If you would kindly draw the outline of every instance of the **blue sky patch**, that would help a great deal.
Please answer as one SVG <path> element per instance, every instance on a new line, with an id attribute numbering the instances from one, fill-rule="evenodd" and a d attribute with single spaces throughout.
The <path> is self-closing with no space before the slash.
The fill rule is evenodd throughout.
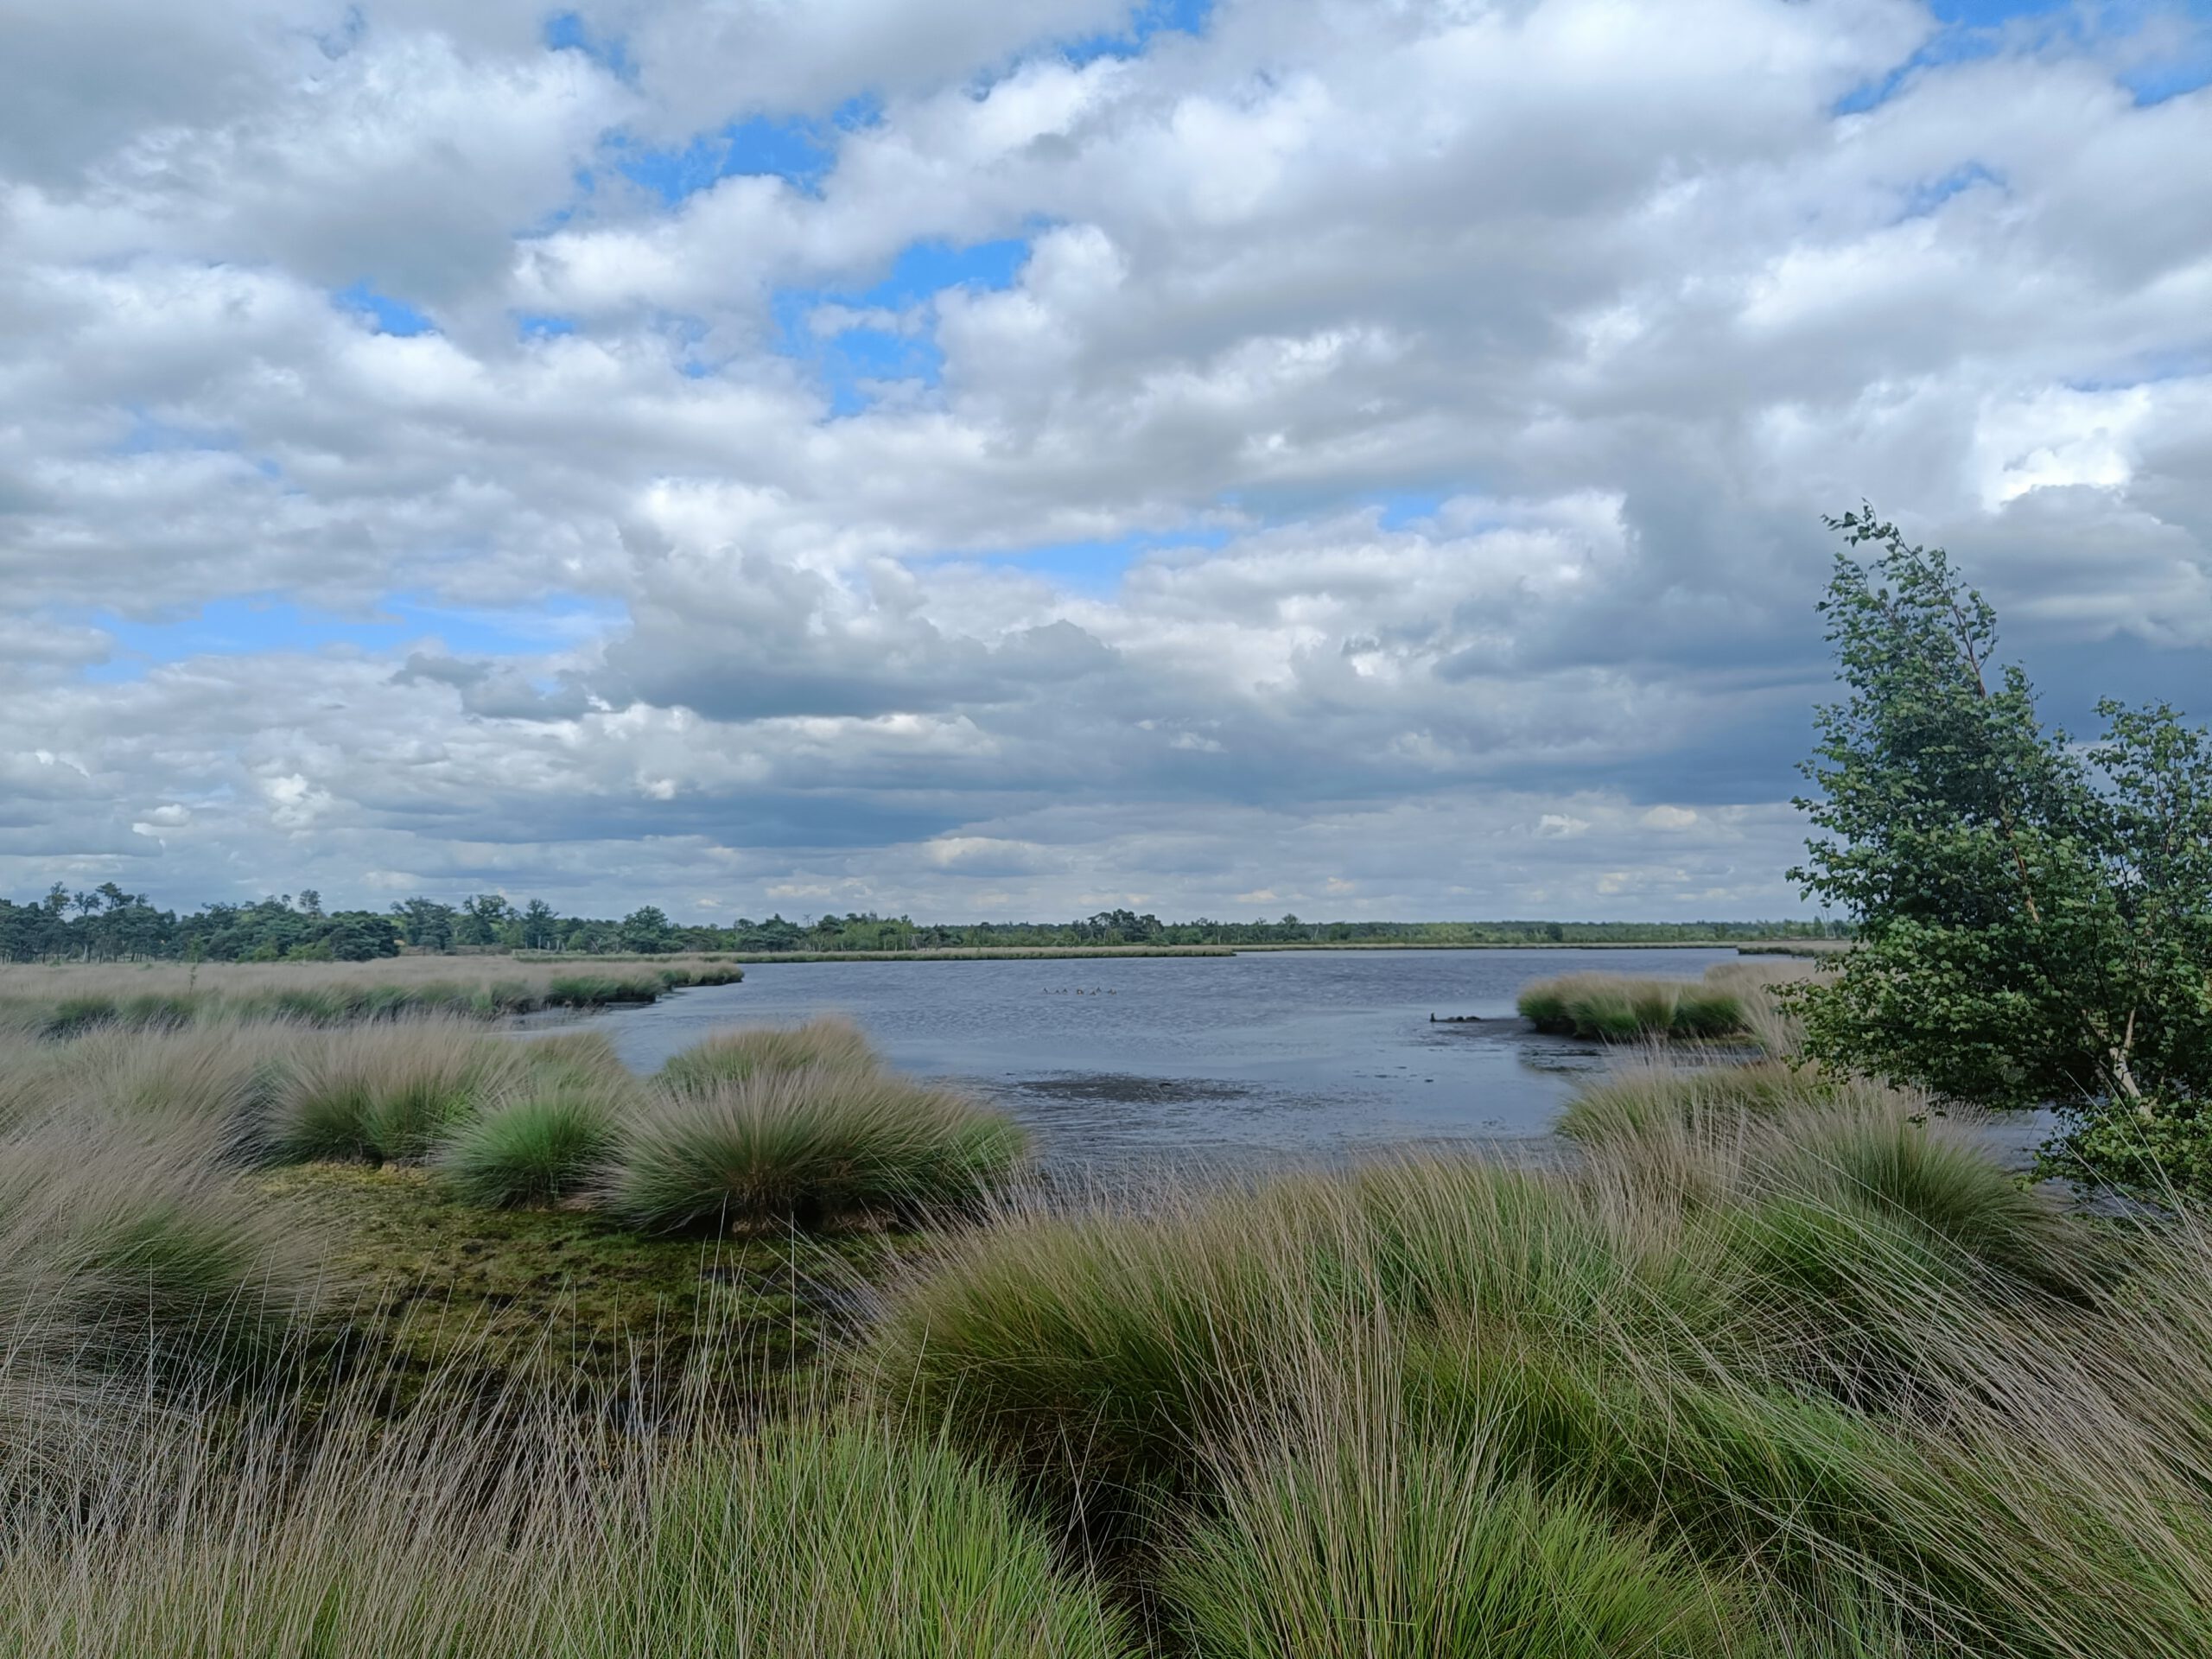
<path id="1" fill-rule="evenodd" d="M 528 609 L 454 607 L 416 595 L 394 594 L 380 601 L 375 618 L 348 617 L 264 594 L 212 601 L 188 614 L 149 622 L 101 610 L 66 620 L 101 628 L 117 642 L 113 659 L 84 671 L 86 680 L 108 683 L 141 680 L 151 667 L 202 657 L 309 652 L 331 645 L 351 645 L 369 652 L 387 652 L 433 635 L 449 651 L 461 656 L 529 656 L 560 650 L 622 620 L 621 607 L 578 594 L 555 593 Z"/>
<path id="2" fill-rule="evenodd" d="M 370 321 L 375 332 L 406 338 L 435 331 L 435 325 L 427 315 L 409 303 L 378 292 L 365 280 L 334 293 L 333 298 L 340 307 Z"/>
<path id="3" fill-rule="evenodd" d="M 1392 492 L 1379 498 L 1378 524 L 1385 531 L 1400 531 L 1417 522 L 1433 518 L 1452 493 L 1437 492 Z"/>
<path id="4" fill-rule="evenodd" d="M 1933 0 L 1929 9 L 1940 26 L 1938 32 L 1910 57 L 1878 79 L 1853 90 L 1837 103 L 1833 112 L 1840 116 L 1871 111 L 1897 94 L 1917 70 L 1996 55 L 2012 45 L 2056 41 L 2078 49 L 2101 39 L 2110 41 L 2141 33 L 2153 16 L 2212 25 L 2212 0 L 2178 0 L 2178 3 L 2138 3 L 2136 0 L 2111 0 L 2110 3 L 2082 5 L 2073 0 Z M 2212 28 L 2198 27 L 2178 50 L 2160 54 L 2125 69 L 2119 77 L 2141 104 L 2155 103 L 2212 83 Z"/>
<path id="5" fill-rule="evenodd" d="M 1980 186 L 1988 186 L 2001 191 L 2005 188 L 2001 179 L 1980 163 L 1972 162 L 1938 177 L 1918 181 L 1906 192 L 1902 219 L 1925 217 L 1957 195 Z"/>
<path id="6" fill-rule="evenodd" d="M 1233 533 L 1225 527 L 1192 525 L 1173 531 L 1134 532 L 1118 537 L 1040 543 L 1026 549 L 973 552 L 950 552 L 912 562 L 920 568 L 951 564 L 969 564 L 1038 574 L 1074 591 L 1105 595 L 1116 590 L 1129 567 L 1149 554 L 1176 550 L 1216 550 L 1226 544 Z"/>
<path id="7" fill-rule="evenodd" d="M 1133 10 L 1127 24 L 1119 31 L 1082 37 L 1067 43 L 1064 49 L 1068 59 L 1079 67 L 1103 56 L 1132 57 L 1141 54 L 1158 35 L 1170 32 L 1192 35 L 1203 35 L 1212 16 L 1214 0 L 1142 0 Z"/>
<path id="8" fill-rule="evenodd" d="M 545 23 L 541 35 L 549 51 L 571 50 L 579 52 L 626 82 L 634 77 L 634 67 L 628 60 L 623 41 L 619 36 L 608 39 L 594 35 L 581 16 L 569 10 L 552 16 Z"/>
<path id="9" fill-rule="evenodd" d="M 810 119 L 754 118 L 730 123 L 715 131 L 696 137 L 681 148 L 634 149 L 620 138 L 608 141 L 615 170 L 671 207 L 730 176 L 774 176 L 808 194 L 816 194 L 836 162 L 836 143 L 823 124 Z"/>
<path id="10" fill-rule="evenodd" d="M 960 246 L 937 239 L 914 243 L 900 251 L 885 277 L 862 289 L 781 289 L 771 299 L 784 354 L 810 367 L 821 378 L 834 417 L 860 413 L 871 401 L 868 381 L 915 381 L 931 388 L 942 381 L 943 357 L 925 315 L 909 315 L 936 296 L 955 287 L 998 291 L 1012 286 L 1031 248 L 1027 238 L 1007 238 Z M 865 324 L 827 334 L 817 334 L 810 320 L 818 308 L 833 303 L 855 310 L 901 313 L 899 327 Z"/>

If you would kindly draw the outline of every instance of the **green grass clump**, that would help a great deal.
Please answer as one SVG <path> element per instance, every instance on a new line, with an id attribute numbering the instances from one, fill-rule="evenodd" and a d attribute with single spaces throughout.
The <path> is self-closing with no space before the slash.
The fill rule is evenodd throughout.
<path id="1" fill-rule="evenodd" d="M 1736 1066 L 1677 1067 L 1655 1061 L 1618 1067 L 1602 1078 L 1580 1088 L 1556 1123 L 1557 1133 L 1589 1146 L 1632 1145 L 1715 1129 L 1734 1133 L 1745 1119 L 1766 1119 L 1818 1103 L 1829 1092 L 1821 1078 L 1773 1061 Z"/>
<path id="2" fill-rule="evenodd" d="M 224 1372 L 251 1368 L 273 1356 L 309 1313 L 321 1267 L 323 1235 L 288 1209 L 272 1206 L 211 1154 L 206 1139 L 190 1122 L 140 1121 L 72 1106 L 0 1141 L 0 1364 L 22 1357 L 71 1370 L 113 1369 L 143 1375 L 208 1366 Z"/>
<path id="3" fill-rule="evenodd" d="M 1060 1567 L 1047 1534 L 1019 1513 L 1011 1486 L 969 1465 L 939 1439 L 898 1437 L 876 1421 L 828 1419 L 785 1427 L 737 1451 L 704 1458 L 663 1492 L 655 1508 L 641 1613 L 650 1651 L 691 1655 L 806 1655 L 834 1659 L 957 1659 L 976 1654 L 1014 1659 L 1133 1659 L 1137 1650 L 1124 1620 L 1104 1605 L 1095 1585 Z"/>
<path id="4" fill-rule="evenodd" d="M 1701 1294 L 1662 1255 L 1648 1263 L 1617 1242 L 1578 1192 L 1564 1184 L 1470 1160 L 1430 1160 L 1174 1205 L 1144 1218 L 1110 1214 L 1014 1217 L 938 1254 L 930 1276 L 901 1296 L 879 1331 L 875 1361 L 884 1389 L 930 1420 L 952 1421 L 967 1443 L 1058 1489 L 1090 1489 L 1112 1503 L 1191 1478 L 1195 1449 L 1263 1405 L 1280 1376 L 1297 1374 L 1308 1354 L 1355 1351 L 1376 1325 L 1473 1321 L 1532 1331 L 1649 1331 L 1656 1342 Z"/>
<path id="5" fill-rule="evenodd" d="M 769 1226 L 812 1227 L 869 1212 L 916 1214 L 965 1209 L 1013 1175 L 1026 1154 L 1027 1135 L 1013 1121 L 957 1093 L 874 1072 L 813 1065 L 793 1070 L 755 1070 L 739 1081 L 657 1092 L 621 1126 L 606 1194 L 612 1209 L 634 1224 L 655 1231 Z"/>
<path id="6" fill-rule="evenodd" d="M 1523 988 L 1516 1001 L 1519 1013 L 1544 1032 L 1608 1042 L 1628 1042 L 1656 1038 L 1692 1040 L 1722 1040 L 1745 1036 L 1748 1028 L 1742 995 L 1725 984 L 1637 978 L 1597 973 L 1582 973 L 1537 982 Z"/>
<path id="7" fill-rule="evenodd" d="M 359 1027 L 332 1032 L 302 1046 L 270 1111 L 267 1138 L 271 1155 L 281 1162 L 324 1159 L 410 1160 L 424 1157 L 467 1117 L 502 1093 L 524 1064 L 515 1046 L 459 1022 L 422 1020 Z"/>
<path id="8" fill-rule="evenodd" d="M 473 1201 L 495 1206 L 547 1203 L 579 1192 L 599 1174 L 614 1139 L 617 1111 L 605 1090 L 571 1085 L 524 1092 L 462 1119 L 447 1135 L 436 1155 L 439 1168 Z"/>
<path id="9" fill-rule="evenodd" d="M 820 1017 L 798 1026 L 749 1027 L 715 1033 L 668 1059 L 656 1079 L 664 1089 L 676 1093 L 703 1093 L 762 1074 L 775 1074 L 810 1068 L 828 1071 L 872 1073 L 880 1069 L 878 1059 L 861 1031 L 850 1021 L 838 1017 Z"/>
<path id="10" fill-rule="evenodd" d="M 516 1058 L 518 1076 L 509 1093 L 458 1119 L 445 1133 L 435 1158 L 441 1170 L 473 1201 L 495 1206 L 548 1203 L 582 1192 L 602 1177 L 620 1122 L 636 1106 L 639 1090 L 603 1033 L 581 1030 L 538 1038 L 519 1046 Z"/>
<path id="11" fill-rule="evenodd" d="M 1562 1488 L 1544 1491 L 1527 1478 L 1499 1478 L 1459 1447 L 1417 1440 L 1376 1445 L 1339 1429 L 1318 1445 L 1285 1450 L 1231 1471 L 1213 1509 L 1169 1556 L 1162 1592 L 1198 1659 L 1401 1659 L 1477 1654 L 1504 1659 L 1700 1659 L 1726 1650 L 1719 1598 L 1691 1562 Z"/>

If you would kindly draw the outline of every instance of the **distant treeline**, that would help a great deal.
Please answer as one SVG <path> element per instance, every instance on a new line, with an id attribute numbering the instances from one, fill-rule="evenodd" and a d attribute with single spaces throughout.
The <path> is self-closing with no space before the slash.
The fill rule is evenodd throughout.
<path id="1" fill-rule="evenodd" d="M 0 898 L 0 961 L 159 958 L 217 961 L 366 960 L 409 950 L 432 952 L 537 950 L 582 954 L 697 952 L 762 954 L 1099 945 L 1381 944 L 1430 944 L 1683 943 L 1841 937 L 1841 925 L 1815 922 L 1308 922 L 1289 914 L 1277 920 L 1166 922 L 1120 908 L 1067 923 L 918 924 L 906 917 L 833 913 L 797 923 L 779 916 L 716 925 L 679 925 L 650 905 L 616 919 L 565 917 L 535 898 L 518 908 L 501 894 L 472 895 L 454 905 L 416 896 L 379 911 L 327 910 L 313 888 L 245 904 L 212 903 L 188 914 L 162 908 L 111 883 L 75 893 L 57 882 L 41 900 L 19 904 Z"/>

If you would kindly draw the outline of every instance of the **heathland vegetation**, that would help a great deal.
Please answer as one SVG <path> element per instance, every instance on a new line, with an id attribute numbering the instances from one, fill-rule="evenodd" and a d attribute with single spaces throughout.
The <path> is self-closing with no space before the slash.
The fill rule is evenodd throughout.
<path id="1" fill-rule="evenodd" d="M 588 1025 L 529 1036 L 443 1017 L 323 1026 L 259 1019 L 11 1037 L 0 1063 L 0 1653 L 33 1655 L 1029 1655 L 1673 1656 L 2202 1655 L 2212 1636 L 2212 1242 L 2189 1219 L 2094 1222 L 2017 1181 L 1940 1103 L 1802 1060 L 1791 1014 L 1748 976 L 1734 988 L 1769 1058 L 1688 1071 L 1654 1050 L 1585 1091 L 1562 1124 L 1576 1155 L 1548 1168 L 1437 1157 L 1112 1198 L 1024 1183 L 1021 1134 L 987 1108 L 886 1072 L 856 1031 L 836 1023 L 715 1035 L 641 1078 Z"/>

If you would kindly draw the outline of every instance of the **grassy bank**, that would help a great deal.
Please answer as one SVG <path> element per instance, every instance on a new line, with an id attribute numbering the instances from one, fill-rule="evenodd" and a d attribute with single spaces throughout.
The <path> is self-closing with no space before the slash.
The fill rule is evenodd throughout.
<path id="1" fill-rule="evenodd" d="M 13 1655 L 838 1655 L 1600 1659 L 2068 1659 L 2212 1652 L 2212 1241 L 2191 1222 L 2093 1224 L 2018 1184 L 1929 1101 L 1774 1062 L 1688 1073 L 1649 1056 L 1586 1089 L 1561 1124 L 1578 1156 L 1548 1170 L 1433 1157 L 1098 1205 L 1018 1188 L 1020 1138 L 989 1112 L 887 1073 L 855 1031 L 836 1023 L 715 1036 L 640 1078 L 588 1028 L 517 1041 L 450 1018 L 331 1029 L 255 1020 L 0 1043 L 0 1652 Z"/>
<path id="2" fill-rule="evenodd" d="M 743 969 L 725 959 L 660 957 L 609 964 L 602 961 L 535 962 L 487 956 L 469 957 L 406 957 L 361 963 L 20 964 L 0 966 L 0 1031 L 57 1037 L 105 1025 L 153 1031 L 200 1024 L 280 1020 L 321 1025 L 433 1015 L 493 1020 L 553 1007 L 586 1008 L 651 1002 L 676 989 L 741 982 Z"/>

